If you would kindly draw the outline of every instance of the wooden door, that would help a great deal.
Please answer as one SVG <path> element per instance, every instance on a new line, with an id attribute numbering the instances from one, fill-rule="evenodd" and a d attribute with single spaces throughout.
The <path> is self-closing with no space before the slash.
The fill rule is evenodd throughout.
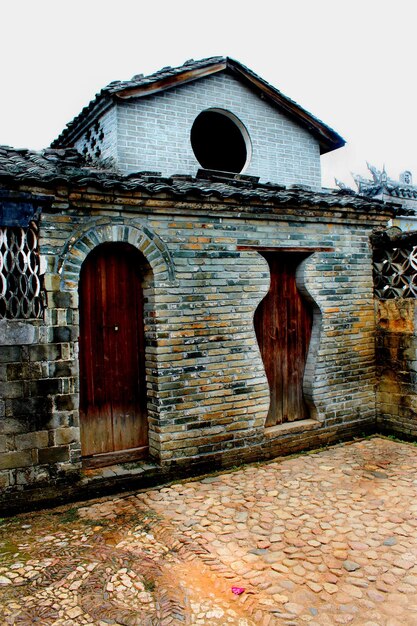
<path id="1" fill-rule="evenodd" d="M 127 458 L 137 458 L 146 454 L 148 439 L 144 353 L 143 302 L 141 267 L 144 258 L 132 245 L 115 243 L 100 245 L 88 255 L 82 267 L 79 290 L 80 306 L 80 416 L 82 451 L 84 457 L 108 454 L 108 464 L 122 458 L 121 451 L 133 451 Z M 105 459 L 101 464 L 107 464 Z"/>
<path id="2" fill-rule="evenodd" d="M 297 267 L 306 254 L 293 253 L 262 252 L 269 265 L 271 281 L 269 292 L 256 310 L 254 321 L 256 333 L 269 385 L 270 389 L 270 407 L 265 426 L 272 426 L 309 417 L 308 408 L 304 400 L 302 387 L 305 365 L 311 336 L 312 322 L 312 314 L 308 305 L 297 289 L 295 275 Z"/>

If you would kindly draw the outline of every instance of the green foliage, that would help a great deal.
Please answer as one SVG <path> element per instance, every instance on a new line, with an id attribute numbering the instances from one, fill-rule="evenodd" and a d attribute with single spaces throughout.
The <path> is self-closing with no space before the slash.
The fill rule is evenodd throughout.
<path id="1" fill-rule="evenodd" d="M 405 439 L 401 439 L 400 437 L 390 434 L 391 435 L 377 435 L 380 437 L 399 443 L 406 443 L 413 446 L 417 447 L 417 441 Z"/>
<path id="2" fill-rule="evenodd" d="M 61 514 L 60 518 L 60 522 L 63 523 L 71 523 L 77 521 L 79 518 L 78 508 L 77 507 L 73 507 L 69 509 L 68 509 Z"/>

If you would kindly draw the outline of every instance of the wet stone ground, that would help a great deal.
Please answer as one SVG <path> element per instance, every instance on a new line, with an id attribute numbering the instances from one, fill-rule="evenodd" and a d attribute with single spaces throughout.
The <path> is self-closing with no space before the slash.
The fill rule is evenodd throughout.
<path id="1" fill-rule="evenodd" d="M 0 625 L 100 625 L 117 624 L 129 626 L 176 625 L 295 626 L 305 624 L 320 626 L 343 624 L 366 626 L 413 626 L 417 625 L 417 447 L 380 438 L 373 438 L 294 458 L 283 459 L 227 473 L 129 495 L 109 498 L 3 520 L 0 526 Z"/>

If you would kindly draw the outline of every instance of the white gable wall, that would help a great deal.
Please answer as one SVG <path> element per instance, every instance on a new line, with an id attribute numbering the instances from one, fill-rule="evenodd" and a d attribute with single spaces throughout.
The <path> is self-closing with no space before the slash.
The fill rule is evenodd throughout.
<path id="1" fill-rule="evenodd" d="M 226 109 L 239 118 L 248 131 L 252 145 L 252 156 L 249 166 L 242 173 L 260 177 L 261 181 L 283 184 L 305 184 L 318 189 L 321 185 L 320 154 L 319 143 L 310 133 L 256 95 L 251 90 L 234 78 L 224 73 L 219 73 L 148 97 L 126 100 L 117 104 L 116 116 L 107 114 L 105 125 L 113 135 L 111 143 L 105 136 L 103 156 L 112 156 L 123 173 L 145 171 L 159 171 L 164 176 L 178 174 L 195 175 L 200 166 L 194 155 L 190 140 L 190 133 L 194 120 L 201 111 L 210 108 Z M 117 132 L 108 122 L 116 118 Z M 76 145 L 79 150 L 83 143 L 81 139 Z M 117 150 L 112 145 L 116 138 Z"/>

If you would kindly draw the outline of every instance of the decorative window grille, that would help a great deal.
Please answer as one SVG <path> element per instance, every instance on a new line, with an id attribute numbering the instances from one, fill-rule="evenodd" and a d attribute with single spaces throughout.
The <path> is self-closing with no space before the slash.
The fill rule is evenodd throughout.
<path id="1" fill-rule="evenodd" d="M 33 221 L 28 228 L 16 227 L 0 227 L 0 318 L 13 319 L 25 319 L 42 318 L 44 310 L 44 295 L 43 282 L 40 272 L 40 261 L 38 249 L 38 230 Z"/>
<path id="2" fill-rule="evenodd" d="M 84 143 L 81 149 L 82 153 L 86 159 L 86 160 L 90 162 L 100 158 L 102 154 L 103 142 L 105 135 L 102 127 L 97 120 L 93 126 L 89 128 L 84 136 Z"/>
<path id="3" fill-rule="evenodd" d="M 395 247 L 388 249 L 380 247 L 374 249 L 373 269 L 374 273 L 374 285 L 376 297 L 380 299 L 409 298 L 417 298 L 417 246 L 409 246 Z"/>

